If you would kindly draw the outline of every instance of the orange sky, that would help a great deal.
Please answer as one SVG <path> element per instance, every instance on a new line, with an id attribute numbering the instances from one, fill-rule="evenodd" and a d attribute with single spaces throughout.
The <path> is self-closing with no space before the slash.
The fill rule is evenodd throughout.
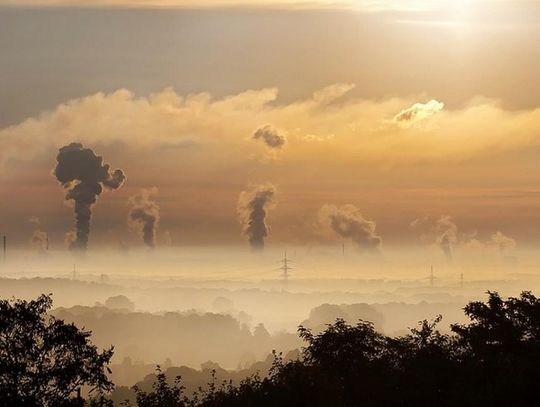
<path id="1" fill-rule="evenodd" d="M 385 245 L 421 244 L 418 233 L 408 228 L 411 221 L 420 217 L 450 215 L 462 234 L 486 241 L 498 230 L 526 246 L 538 242 L 540 195 L 538 163 L 540 142 L 539 52 L 537 45 L 540 11 L 526 2 L 454 2 L 454 14 L 443 13 L 449 2 L 438 3 L 440 10 L 423 8 L 423 2 L 409 2 L 413 10 L 396 10 L 394 2 L 355 2 L 370 13 L 332 8 L 314 11 L 262 10 L 141 10 L 0 8 L 0 50 L 8 63 L 0 68 L 0 85 L 7 90 L 0 98 L 0 166 L 1 228 L 8 231 L 20 245 L 27 245 L 35 226 L 27 220 L 34 215 L 59 246 L 72 225 L 72 209 L 63 205 L 63 191 L 51 175 L 57 147 L 76 140 L 104 155 L 106 161 L 125 170 L 129 181 L 119 191 L 103 194 L 94 210 L 92 237 L 102 245 L 137 244 L 137 238 L 127 225 L 127 199 L 143 188 L 157 187 L 161 218 L 158 240 L 170 235 L 174 244 L 242 243 L 236 209 L 239 194 L 256 184 L 271 183 L 277 188 L 277 204 L 269 213 L 271 241 L 304 243 L 333 238 L 331 233 L 323 237 L 315 224 L 321 206 L 354 204 L 366 219 L 374 221 Z M 265 126 L 285 141 L 275 149 L 252 135 Z"/>

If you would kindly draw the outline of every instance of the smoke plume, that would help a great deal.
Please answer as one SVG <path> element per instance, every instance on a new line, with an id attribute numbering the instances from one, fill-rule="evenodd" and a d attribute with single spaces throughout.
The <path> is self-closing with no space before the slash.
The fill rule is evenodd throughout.
<path id="1" fill-rule="evenodd" d="M 39 217 L 33 216 L 27 221 L 35 226 L 35 230 L 30 240 L 30 244 L 37 247 L 41 251 L 48 250 L 49 241 L 47 232 L 41 230 L 41 223 Z"/>
<path id="2" fill-rule="evenodd" d="M 446 215 L 442 215 L 437 219 L 433 219 L 427 216 L 422 218 L 415 219 L 410 225 L 413 230 L 420 232 L 420 236 L 421 240 L 436 244 L 443 252 L 450 263 L 453 259 L 453 248 L 458 241 L 458 228 L 450 216 Z"/>
<path id="3" fill-rule="evenodd" d="M 67 191 L 66 200 L 73 200 L 75 204 L 76 238 L 70 245 L 70 249 L 83 251 L 87 249 L 90 226 L 92 205 L 96 203 L 98 197 L 102 192 L 104 187 L 110 190 L 115 190 L 122 186 L 125 179 L 124 171 L 118 169 L 111 172 L 109 164 L 103 164 L 103 158 L 95 154 L 93 150 L 84 147 L 79 143 L 72 143 L 59 149 L 56 166 L 54 173 L 57 179 Z"/>
<path id="4" fill-rule="evenodd" d="M 325 205 L 320 208 L 318 215 L 318 220 L 320 224 L 331 230 L 340 237 L 350 239 L 358 245 L 359 249 L 363 252 L 379 253 L 382 242 L 382 238 L 376 234 L 376 223 L 365 219 L 357 208 L 353 205 L 345 205 L 340 207 L 333 205 Z"/>
<path id="5" fill-rule="evenodd" d="M 36 246 L 42 251 L 48 250 L 48 236 L 46 232 L 39 230 L 35 230 L 30 240 L 31 244 Z"/>
<path id="6" fill-rule="evenodd" d="M 253 135 L 253 139 L 263 141 L 268 148 L 272 149 L 281 149 L 285 145 L 286 141 L 286 137 L 271 125 L 267 125 L 255 131 Z"/>
<path id="7" fill-rule="evenodd" d="M 515 249 L 517 245 L 516 240 L 503 234 L 502 232 L 498 231 L 492 235 L 489 240 L 488 245 L 497 249 L 501 253 Z"/>
<path id="8" fill-rule="evenodd" d="M 451 262 L 453 259 L 453 245 L 457 242 L 458 234 L 458 229 L 456 224 L 452 221 L 451 217 L 446 215 L 447 216 L 441 216 L 437 221 L 435 226 L 435 230 L 437 234 L 436 242 L 443 251 L 448 261 Z"/>
<path id="9" fill-rule="evenodd" d="M 128 216 L 128 225 L 133 229 L 138 231 L 142 236 L 144 244 L 150 248 L 155 248 L 156 244 L 156 231 L 159 223 L 160 215 L 160 209 L 156 202 L 150 196 L 157 193 L 157 188 L 150 189 L 152 190 L 143 189 L 139 194 L 129 198 L 128 202 L 131 207 Z"/>
<path id="10" fill-rule="evenodd" d="M 240 195 L 238 205 L 239 220 L 243 228 L 243 234 L 248 237 L 250 245 L 253 250 L 260 250 L 264 249 L 264 241 L 269 232 L 269 228 L 266 222 L 267 211 L 275 206 L 275 200 L 276 190 L 274 186 L 270 184 L 256 186 L 252 191 L 243 191 Z"/>

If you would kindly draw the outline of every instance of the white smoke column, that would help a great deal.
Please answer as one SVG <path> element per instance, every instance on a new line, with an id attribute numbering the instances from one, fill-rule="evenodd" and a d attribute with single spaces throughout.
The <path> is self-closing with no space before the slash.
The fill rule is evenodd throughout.
<path id="1" fill-rule="evenodd" d="M 448 261 L 452 263 L 453 257 L 453 246 L 456 244 L 458 236 L 458 230 L 457 225 L 453 222 L 451 217 L 447 215 L 442 215 L 437 221 L 435 225 L 435 230 L 437 234 L 436 242 L 443 251 Z"/>
<path id="2" fill-rule="evenodd" d="M 380 253 L 382 242 L 382 238 L 376 234 L 376 223 L 365 219 L 358 208 L 353 205 L 345 205 L 341 206 L 329 205 L 323 205 L 320 209 L 318 215 L 318 220 L 321 225 L 332 230 L 336 234 L 341 237 L 349 239 L 356 243 L 361 252 Z"/>
<path id="3" fill-rule="evenodd" d="M 144 243 L 148 248 L 156 248 L 156 232 L 159 224 L 160 216 L 160 209 L 156 202 L 151 197 L 157 193 L 157 188 L 153 188 L 151 189 L 143 189 L 139 194 L 129 198 L 128 203 L 131 207 L 128 216 L 128 225 L 133 229 L 138 231 L 142 237 Z"/>
<path id="4" fill-rule="evenodd" d="M 270 229 L 266 221 L 267 215 L 267 211 L 275 207 L 275 202 L 276 188 L 270 184 L 265 184 L 254 187 L 251 191 L 245 191 L 241 192 L 238 203 L 237 212 L 238 210 L 239 220 L 242 226 L 242 233 L 247 236 L 252 250 L 264 250 L 265 239 L 268 235 Z"/>

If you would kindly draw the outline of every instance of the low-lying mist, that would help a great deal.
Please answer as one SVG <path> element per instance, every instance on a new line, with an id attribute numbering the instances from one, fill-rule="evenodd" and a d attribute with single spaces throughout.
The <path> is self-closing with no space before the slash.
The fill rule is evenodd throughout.
<path id="1" fill-rule="evenodd" d="M 540 275 L 537 271 L 538 257 L 534 251 L 516 250 L 510 255 L 495 251 L 463 251 L 454 253 L 451 263 L 439 247 L 420 249 L 385 249 L 383 253 L 361 254 L 346 245 L 330 246 L 304 246 L 273 248 L 254 253 L 243 247 L 194 247 L 115 251 L 89 251 L 84 255 L 48 250 L 32 251 L 8 250 L 6 261 L 1 265 L 0 296 L 32 299 L 43 293 L 52 293 L 54 301 L 53 315 L 91 331 L 94 344 L 103 348 L 114 344 L 113 375 L 118 385 L 132 385 L 151 372 L 156 364 L 197 369 L 212 366 L 229 369 L 228 377 L 265 361 L 273 350 L 286 354 L 303 346 L 296 333 L 299 324 L 319 332 L 339 317 L 353 324 L 360 319 L 372 322 L 377 330 L 388 335 L 402 335 L 421 320 L 443 316 L 440 328 L 444 331 L 453 323 L 464 321 L 463 306 L 469 301 L 483 298 L 487 290 L 499 291 L 506 296 L 515 295 L 524 290 L 537 291 L 540 286 Z M 289 268 L 287 280 L 282 274 L 285 256 Z"/>

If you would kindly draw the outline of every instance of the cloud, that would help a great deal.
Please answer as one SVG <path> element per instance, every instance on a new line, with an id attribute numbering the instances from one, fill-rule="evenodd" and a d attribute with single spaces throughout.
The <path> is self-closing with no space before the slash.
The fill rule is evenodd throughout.
<path id="1" fill-rule="evenodd" d="M 444 107 L 444 103 L 435 100 L 431 100 L 424 104 L 420 103 L 416 103 L 409 107 L 405 109 L 400 111 L 397 115 L 394 116 L 393 121 L 397 123 L 407 125 L 411 125 L 428 118 L 432 116 L 441 111 Z"/>
<path id="2" fill-rule="evenodd" d="M 284 146 L 286 142 L 286 138 L 284 134 L 280 133 L 277 129 L 270 125 L 265 125 L 255 131 L 252 137 L 256 140 L 259 140 L 265 143 L 266 146 L 271 149 L 280 149 Z"/>
<path id="3" fill-rule="evenodd" d="M 349 239 L 356 243 L 361 252 L 367 252 L 376 253 L 380 252 L 382 242 L 382 238 L 376 233 L 376 223 L 365 219 L 358 208 L 353 205 L 345 205 L 341 206 L 329 205 L 323 205 L 318 212 L 318 227 L 324 229 L 331 231 L 342 238 Z"/>
<path id="4" fill-rule="evenodd" d="M 340 166 L 349 163 L 384 166 L 388 163 L 414 163 L 418 161 L 461 161 L 470 157 L 491 156 L 507 152 L 524 151 L 540 147 L 540 109 L 511 112 L 504 111 L 493 101 L 478 99 L 462 110 L 439 112 L 436 123 L 420 131 L 414 126 L 398 126 L 386 120 L 408 102 L 403 99 L 372 101 L 342 96 L 338 101 L 335 95 L 343 95 L 345 85 L 337 84 L 315 93 L 313 97 L 284 104 L 277 103 L 278 89 L 251 90 L 219 99 L 213 99 L 210 94 L 202 93 L 183 96 L 170 89 L 145 97 L 138 97 L 124 89 L 109 94 L 99 93 L 62 104 L 53 110 L 0 130 L 0 164 L 5 166 L 8 160 L 30 160 L 53 148 L 59 148 L 75 139 L 88 144 L 116 145 L 122 144 L 133 150 L 139 149 L 147 154 L 150 149 L 161 149 L 165 145 L 190 145 L 192 149 L 214 155 L 205 158 L 205 166 L 211 166 L 224 162 L 246 162 L 257 150 L 253 143 L 247 143 L 242 134 L 251 134 L 263 121 L 288 134 L 287 151 L 282 152 L 282 160 L 313 166 L 315 156 L 319 166 L 325 162 L 335 165 L 335 155 L 340 157 Z M 433 113 L 433 108 L 425 110 L 414 108 L 415 113 L 400 114 L 400 123 L 406 123 L 405 117 L 414 122 Z M 309 140 L 321 140 L 316 143 Z"/>

